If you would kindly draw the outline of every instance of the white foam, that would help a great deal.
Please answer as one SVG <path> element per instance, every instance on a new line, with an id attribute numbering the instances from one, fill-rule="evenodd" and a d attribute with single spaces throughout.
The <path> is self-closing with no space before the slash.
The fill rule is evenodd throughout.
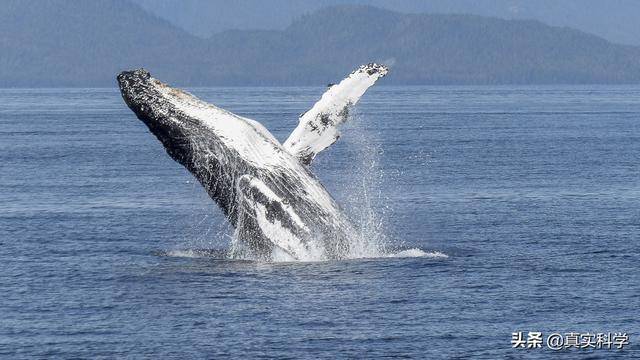
<path id="1" fill-rule="evenodd" d="M 193 258 L 199 258 L 204 257 L 202 253 L 202 252 L 195 250 L 187 249 L 185 250 L 170 250 L 163 254 L 166 256 L 172 257 Z"/>
<path id="2" fill-rule="evenodd" d="M 405 258 L 418 257 L 439 258 L 448 258 L 448 255 L 438 251 L 426 252 L 420 249 L 416 248 L 412 248 L 394 253 L 388 254 L 387 257 L 396 258 Z"/>
<path id="3" fill-rule="evenodd" d="M 422 258 L 445 259 L 450 256 L 438 251 L 427 252 L 417 248 L 412 248 L 404 250 L 385 254 L 373 252 L 367 252 L 350 254 L 345 260 L 368 259 L 401 258 Z M 215 257 L 221 259 L 228 258 L 228 253 L 221 253 L 214 256 L 205 250 L 199 249 L 176 249 L 159 253 L 163 256 L 182 258 L 208 258 Z M 310 255 L 306 258 L 296 259 L 281 249 L 275 247 L 271 257 L 268 262 L 281 263 L 303 263 L 322 262 L 327 260 L 317 254 Z M 242 260 L 256 261 L 255 259 L 232 257 L 233 259 Z"/>

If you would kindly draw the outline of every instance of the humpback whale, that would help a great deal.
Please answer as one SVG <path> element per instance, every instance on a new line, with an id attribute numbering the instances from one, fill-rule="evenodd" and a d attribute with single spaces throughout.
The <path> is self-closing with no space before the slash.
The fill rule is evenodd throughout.
<path id="1" fill-rule="evenodd" d="M 332 197 L 311 171 L 310 165 L 317 154 L 339 140 L 339 126 L 347 120 L 350 108 L 355 105 L 368 88 L 388 72 L 387 66 L 371 63 L 359 67 L 338 84 L 330 86 L 312 108 L 300 116 L 298 125 L 284 143 L 280 144 L 272 134 L 258 122 L 232 113 L 205 102 L 182 90 L 171 87 L 154 78 L 144 69 L 121 72 L 116 78 L 125 103 L 159 140 L 170 157 L 185 167 L 200 183 L 209 195 L 219 206 L 235 230 L 231 255 L 267 261 L 277 256 L 293 260 L 309 259 L 320 260 L 345 258 L 349 253 L 350 241 L 355 235 L 354 227 Z"/>

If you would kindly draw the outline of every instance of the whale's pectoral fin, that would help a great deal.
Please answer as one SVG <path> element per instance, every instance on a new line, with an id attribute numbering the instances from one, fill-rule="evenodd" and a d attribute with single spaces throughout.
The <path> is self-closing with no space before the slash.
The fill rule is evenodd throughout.
<path id="1" fill-rule="evenodd" d="M 338 126 L 347 120 L 350 106 L 355 105 L 365 91 L 379 79 L 387 74 L 388 70 L 386 66 L 373 63 L 361 66 L 338 84 L 331 86 L 311 109 L 300 116 L 299 124 L 283 145 L 288 152 L 299 158 L 302 163 L 308 165 L 318 153 L 333 144 L 339 137 Z"/>
<path id="2" fill-rule="evenodd" d="M 249 175 L 243 175 L 237 180 L 238 212 L 238 223 L 237 230 L 241 231 L 240 235 L 245 243 L 253 244 L 252 248 L 259 248 L 263 249 L 262 257 L 273 255 L 274 250 L 288 254 L 292 260 L 297 259 L 294 254 L 310 255 L 308 245 L 300 239 L 307 238 L 310 231 L 296 213 L 294 209 L 257 177 Z M 268 250 L 270 254 L 263 254 Z"/>

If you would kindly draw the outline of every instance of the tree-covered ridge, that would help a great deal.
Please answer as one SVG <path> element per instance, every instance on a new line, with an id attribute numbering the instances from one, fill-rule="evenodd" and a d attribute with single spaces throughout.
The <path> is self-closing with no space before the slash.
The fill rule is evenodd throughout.
<path id="1" fill-rule="evenodd" d="M 144 66 L 161 79 L 181 85 L 317 85 L 334 81 L 359 64 L 374 61 L 390 63 L 392 70 L 385 84 L 521 84 L 546 83 L 640 83 L 640 48 L 614 44 L 598 37 L 568 28 L 551 27 L 536 21 L 512 20 L 466 15 L 403 14 L 366 6 L 342 6 L 326 8 L 299 18 L 283 31 L 225 31 L 205 40 L 192 35 L 124 0 L 83 1 L 79 0 L 46 0 L 36 1 L 6 0 L 0 8 L 0 86 L 112 86 L 116 73 L 125 69 Z"/>

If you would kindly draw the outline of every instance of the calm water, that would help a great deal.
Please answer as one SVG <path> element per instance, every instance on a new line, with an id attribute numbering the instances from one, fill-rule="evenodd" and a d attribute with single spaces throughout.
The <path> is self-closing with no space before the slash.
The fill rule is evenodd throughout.
<path id="1" fill-rule="evenodd" d="M 223 260 L 219 255 L 189 256 L 196 249 L 225 249 L 230 239 L 221 214 L 187 172 L 167 156 L 159 143 L 124 105 L 115 89 L 0 90 L 0 355 L 7 358 L 108 357 L 310 357 L 521 358 L 640 357 L 640 167 L 640 87 L 502 87 L 375 87 L 364 97 L 355 120 L 345 129 L 342 140 L 318 158 L 314 170 L 326 186 L 356 219 L 373 208 L 384 223 L 390 247 L 414 248 L 448 255 L 313 263 L 273 264 Z M 232 111 L 261 121 L 282 141 L 296 125 L 298 114 L 309 108 L 324 90 L 320 88 L 216 88 L 192 90 L 198 95 Z M 511 350 L 512 331 L 552 332 L 628 332 L 631 344 L 621 351 Z"/>

